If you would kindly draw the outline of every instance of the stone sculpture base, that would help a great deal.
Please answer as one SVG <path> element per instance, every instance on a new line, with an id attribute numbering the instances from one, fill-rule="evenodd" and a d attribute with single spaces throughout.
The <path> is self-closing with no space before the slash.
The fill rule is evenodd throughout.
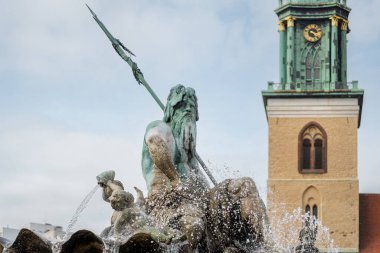
<path id="1" fill-rule="evenodd" d="M 22 229 L 19 233 L 16 239 L 10 248 L 6 249 L 5 253 L 50 253 L 52 252 L 51 247 L 48 242 L 44 240 L 37 235 L 31 231 L 27 229 Z"/>
<path id="2" fill-rule="evenodd" d="M 160 244 L 155 241 L 149 234 L 143 233 L 138 233 L 134 235 L 124 244 L 119 247 L 119 253 L 158 253 L 162 252 L 163 249 L 161 248 Z"/>
<path id="3" fill-rule="evenodd" d="M 174 225 L 184 226 L 191 224 L 191 234 L 198 234 L 199 244 L 198 249 L 200 253 L 218 253 L 251 252 L 263 247 L 265 242 L 262 234 L 267 223 L 267 217 L 265 207 L 262 202 L 253 180 L 249 178 L 240 178 L 238 179 L 229 179 L 222 182 L 202 196 L 194 197 L 192 193 L 185 190 L 173 190 L 168 194 L 164 194 L 159 198 L 152 200 L 147 199 L 147 214 L 159 225 L 164 225 L 175 231 L 180 231 Z M 194 252 L 189 235 L 184 233 L 184 237 L 179 237 L 173 241 L 164 241 L 158 232 L 164 230 L 140 230 L 136 229 L 119 248 L 119 253 L 156 253 L 165 252 L 167 247 L 175 246 L 180 253 Z M 85 230 L 80 230 L 73 234 L 70 239 L 62 244 L 60 253 L 101 253 L 111 245 L 104 245 L 103 240 L 92 232 Z M 29 230 L 22 229 L 12 246 L 5 252 L 9 253 L 52 253 L 52 244 L 44 240 Z M 199 223 L 199 230 L 193 225 Z"/>
<path id="4" fill-rule="evenodd" d="M 79 230 L 72 235 L 69 240 L 62 245 L 61 252 L 59 253 L 83 253 L 87 252 L 96 253 L 102 253 L 104 248 L 102 240 L 97 236 L 93 233 L 87 230 Z"/>

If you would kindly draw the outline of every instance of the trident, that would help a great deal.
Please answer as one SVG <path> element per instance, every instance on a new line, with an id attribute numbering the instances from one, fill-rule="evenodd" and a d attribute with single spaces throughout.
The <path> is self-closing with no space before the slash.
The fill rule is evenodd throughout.
<path id="1" fill-rule="evenodd" d="M 121 58 L 128 63 L 132 70 L 134 76 L 139 85 L 143 85 L 148 91 L 163 111 L 165 106 L 157 96 L 146 81 L 141 71 L 133 60 L 125 52 L 129 53 L 131 55 L 136 56 L 132 52 L 121 43 L 118 39 L 114 38 L 101 21 L 97 17 L 96 15 L 86 3 L 87 7 L 90 11 L 93 17 L 103 31 L 111 42 L 113 47 Z M 204 171 L 215 186 L 217 182 L 206 165 L 195 150 L 195 156 L 198 161 L 202 167 Z"/>

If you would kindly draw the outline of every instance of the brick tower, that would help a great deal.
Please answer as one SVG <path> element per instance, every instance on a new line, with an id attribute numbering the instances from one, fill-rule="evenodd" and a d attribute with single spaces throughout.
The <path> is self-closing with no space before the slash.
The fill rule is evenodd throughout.
<path id="1" fill-rule="evenodd" d="M 357 131 L 360 125 L 362 106 L 364 91 L 358 88 L 358 81 L 347 82 L 347 50 L 348 18 L 350 10 L 345 0 L 279 0 L 279 7 L 275 11 L 279 18 L 280 57 L 279 61 L 280 83 L 268 82 L 268 89 L 262 92 L 269 128 L 268 203 L 269 214 L 273 217 L 274 209 L 280 205 L 285 207 L 282 212 L 290 212 L 294 209 L 299 208 L 314 215 L 326 226 L 330 228 L 331 235 L 340 252 L 359 252 L 359 201 L 357 163 Z"/>

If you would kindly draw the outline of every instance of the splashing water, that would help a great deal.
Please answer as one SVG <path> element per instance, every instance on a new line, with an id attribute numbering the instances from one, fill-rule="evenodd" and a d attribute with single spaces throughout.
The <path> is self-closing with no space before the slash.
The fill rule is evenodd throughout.
<path id="1" fill-rule="evenodd" d="M 226 164 L 221 165 L 210 161 L 211 160 L 208 160 L 208 164 L 207 166 L 215 177 L 218 182 L 221 182 L 226 179 L 234 178 L 238 178 L 242 177 L 242 173 L 239 170 L 231 168 L 231 167 Z"/>
<path id="2" fill-rule="evenodd" d="M 7 248 L 11 247 L 13 243 L 13 241 L 7 239 L 2 237 L 0 237 L 0 245 L 4 246 L 3 247 L 3 248 L 2 252 L 5 253 L 7 250 Z"/>
<path id="3" fill-rule="evenodd" d="M 302 227 L 304 223 L 308 220 L 313 228 L 317 228 L 316 241 L 316 245 L 319 249 L 323 249 L 324 252 L 332 253 L 336 253 L 338 252 L 334 245 L 334 241 L 330 237 L 330 233 L 329 229 L 322 224 L 321 221 L 316 218 L 308 213 L 304 214 L 302 210 L 299 208 L 290 213 L 286 212 L 279 212 L 284 214 L 283 215 L 275 218 L 270 221 L 270 226 L 265 233 L 266 241 L 270 242 L 276 250 L 276 252 L 282 252 L 293 253 L 296 247 L 296 246 L 300 245 L 299 234 Z M 274 210 L 279 210 L 278 206 L 276 209 Z"/>
<path id="4" fill-rule="evenodd" d="M 78 219 L 80 215 L 87 206 L 89 202 L 92 198 L 100 186 L 98 185 L 96 185 L 86 196 L 77 208 L 75 213 L 69 222 L 65 233 L 63 237 L 63 241 L 66 241 Z"/>
<path id="5" fill-rule="evenodd" d="M 107 240 L 103 239 L 104 248 L 103 249 L 103 253 L 119 253 L 120 244 L 116 243 L 114 242 L 116 241 L 112 241 L 109 239 Z"/>
<path id="6" fill-rule="evenodd" d="M 132 231 L 126 230 L 128 231 L 122 231 L 125 233 L 121 234 L 115 235 L 113 229 L 109 229 L 111 230 L 106 233 L 107 234 L 101 235 L 101 237 L 103 244 L 103 253 L 119 253 L 119 249 L 122 244 L 126 242 L 131 235 Z"/>

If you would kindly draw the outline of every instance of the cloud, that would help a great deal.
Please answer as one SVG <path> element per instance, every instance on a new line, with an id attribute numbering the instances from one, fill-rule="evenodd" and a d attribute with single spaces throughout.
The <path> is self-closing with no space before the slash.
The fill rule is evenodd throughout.
<path id="1" fill-rule="evenodd" d="M 350 27 L 352 30 L 350 37 L 354 42 L 362 44 L 363 47 L 366 44 L 376 43 L 380 38 L 380 31 L 374 28 L 380 26 L 380 21 L 377 16 L 380 8 L 380 2 L 375 0 L 369 0 L 365 1 L 350 1 L 349 5 L 352 9 L 350 16 Z"/>
<path id="2" fill-rule="evenodd" d="M 2 196 L 0 206 L 2 213 L 0 220 L 0 224 L 12 224 L 12 226 L 25 226 L 29 221 L 42 222 L 46 220 L 50 223 L 55 222 L 59 225 L 65 225 L 76 208 L 85 196 L 96 183 L 95 176 L 103 171 L 111 169 L 116 170 L 116 177 L 124 182 L 129 191 L 134 185 L 145 190 L 145 185 L 140 168 L 140 145 L 132 144 L 127 141 L 124 136 L 116 136 L 90 133 L 58 131 L 46 125 L 40 124 L 39 125 L 20 128 L 12 130 L 1 131 L 0 138 L 0 166 L 2 170 L 2 176 L 0 180 L 0 191 Z M 110 207 L 104 205 L 99 193 L 94 197 L 99 200 L 94 202 L 96 210 L 87 210 L 87 217 L 83 217 L 90 227 L 97 231 L 101 229 L 97 224 L 104 224 L 104 215 L 110 212 Z M 103 216 L 96 216 L 98 209 Z"/>

